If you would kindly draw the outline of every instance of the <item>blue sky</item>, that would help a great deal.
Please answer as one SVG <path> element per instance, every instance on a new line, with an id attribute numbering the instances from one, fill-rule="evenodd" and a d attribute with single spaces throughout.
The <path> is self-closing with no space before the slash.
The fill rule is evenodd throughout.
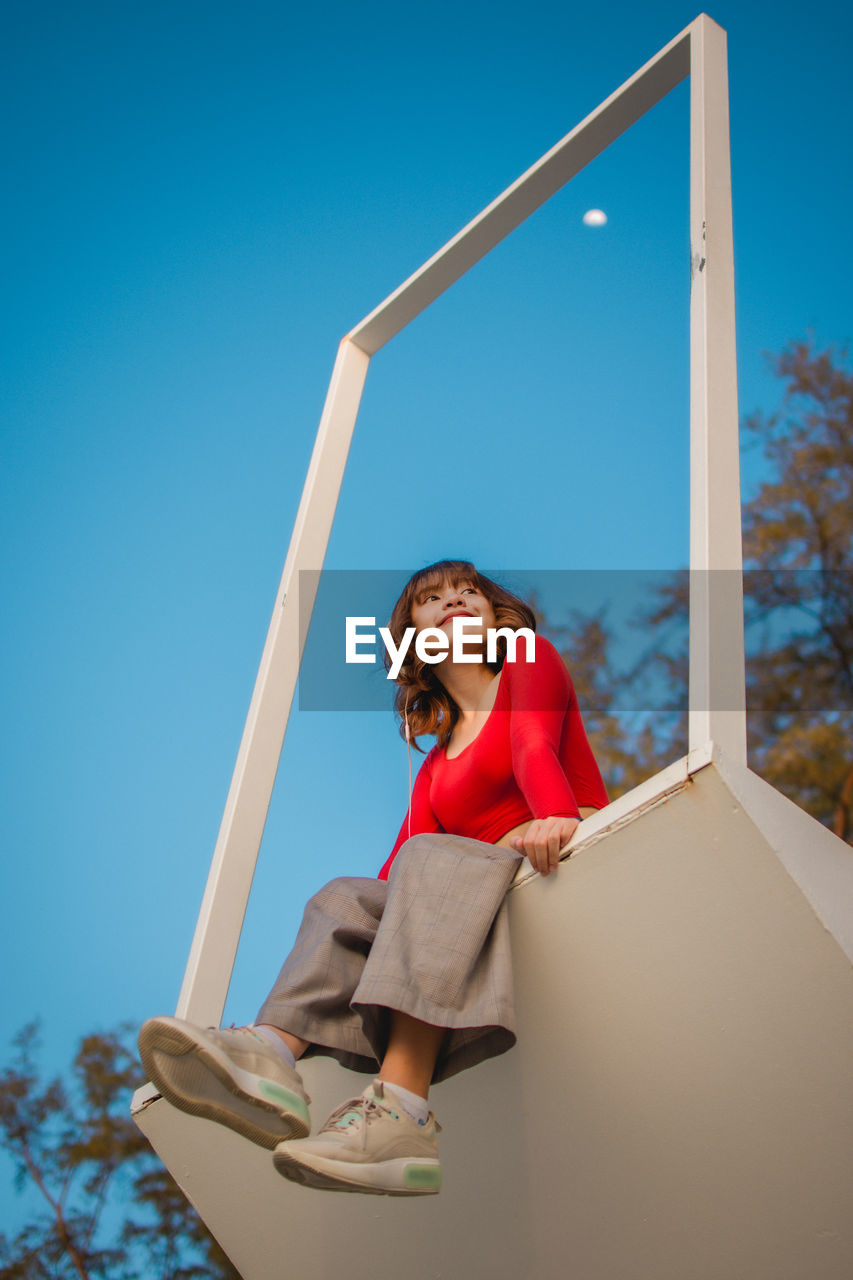
<path id="1" fill-rule="evenodd" d="M 548 1 L 307 7 L 268 3 L 35 3 L 6 12 L 3 49 L 5 311 L 2 391 L 3 788 L 4 1020 L 10 1033 L 33 1015 L 43 1018 L 47 1062 L 59 1070 L 83 1032 L 173 1010 L 328 379 L 341 336 L 698 13 L 685 3 L 613 4 L 606 11 Z M 683 84 L 372 361 L 328 554 L 329 568 L 408 570 L 445 555 L 466 555 L 495 570 L 669 568 L 687 562 L 688 94 Z M 846 259 L 850 196 L 849 8 L 819 0 L 809 6 L 724 2 L 709 12 L 729 33 L 740 410 L 772 409 L 779 395 L 763 355 L 812 330 L 821 345 L 851 338 Z M 293 938 L 306 896 L 335 873 L 375 874 L 406 810 L 406 759 L 390 713 L 293 713 L 225 1020 L 251 1020 Z M 747 494 L 762 474 L 757 458 L 743 460 Z M 582 225 L 588 207 L 607 211 L 606 228 Z"/>

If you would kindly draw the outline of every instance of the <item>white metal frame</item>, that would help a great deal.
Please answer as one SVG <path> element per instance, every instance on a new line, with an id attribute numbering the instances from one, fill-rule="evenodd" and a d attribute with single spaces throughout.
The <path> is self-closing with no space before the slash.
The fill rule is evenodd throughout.
<path id="1" fill-rule="evenodd" d="M 302 656 L 295 585 L 300 571 L 322 569 L 369 359 L 472 266 L 688 75 L 691 79 L 691 203 L 690 406 L 691 455 L 690 750 L 711 742 L 738 762 L 746 763 L 741 537 L 726 33 L 706 15 L 699 16 L 442 248 L 342 340 L 314 446 L 218 838 L 176 1014 L 205 1025 L 221 1020 Z M 300 589 L 316 592 L 317 574 L 304 574 Z M 310 615 L 315 595 L 301 605 Z"/>

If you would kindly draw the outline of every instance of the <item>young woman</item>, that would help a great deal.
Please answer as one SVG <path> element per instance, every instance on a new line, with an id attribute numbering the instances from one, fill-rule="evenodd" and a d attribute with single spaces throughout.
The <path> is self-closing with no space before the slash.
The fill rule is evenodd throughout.
<path id="1" fill-rule="evenodd" d="M 441 1182 L 436 1120 L 427 1103 L 429 1085 L 510 1048 L 516 1040 L 505 895 L 523 858 L 548 877 L 581 819 L 607 804 L 607 795 L 584 730 L 571 680 L 555 648 L 537 635 L 533 655 L 520 635 L 513 654 L 502 637 L 490 663 L 486 639 L 490 630 L 536 628 L 530 607 L 464 561 L 441 561 L 413 575 L 393 610 L 389 628 L 398 650 L 408 628 L 451 637 L 454 617 L 466 617 L 464 652 L 427 663 L 411 644 L 398 674 L 395 704 L 409 745 L 422 733 L 437 737 L 418 774 L 397 840 L 377 879 L 340 876 L 309 900 L 295 944 L 253 1026 L 219 1031 L 164 1017 L 148 1020 L 139 1034 L 140 1055 L 150 1078 L 169 1101 L 184 1111 L 216 1120 L 273 1151 L 275 1167 L 290 1180 L 323 1189 L 405 1195 L 436 1193 Z M 311 1054 L 329 1054 L 356 1071 L 379 1072 L 361 1096 L 344 1101 L 311 1138 L 307 1096 L 295 1061 Z"/>

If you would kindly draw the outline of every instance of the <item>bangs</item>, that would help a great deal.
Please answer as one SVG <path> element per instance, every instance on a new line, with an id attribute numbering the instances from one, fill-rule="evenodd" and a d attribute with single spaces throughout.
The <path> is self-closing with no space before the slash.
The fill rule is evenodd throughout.
<path id="1" fill-rule="evenodd" d="M 420 604 L 427 595 L 439 588 L 447 581 L 454 589 L 464 582 L 480 589 L 480 576 L 472 563 L 464 561 L 443 561 L 427 567 L 414 575 L 409 584 L 412 600 Z"/>

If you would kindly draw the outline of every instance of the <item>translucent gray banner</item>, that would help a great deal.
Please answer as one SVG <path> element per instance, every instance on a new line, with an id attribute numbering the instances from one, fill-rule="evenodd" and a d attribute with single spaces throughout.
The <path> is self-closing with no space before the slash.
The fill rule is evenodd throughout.
<path id="1" fill-rule="evenodd" d="M 685 570 L 482 570 L 485 575 L 532 606 L 539 631 L 557 647 L 572 675 L 584 709 L 615 712 L 682 711 L 688 708 L 687 660 L 689 599 L 698 618 L 708 609 L 714 630 L 736 625 L 743 608 L 747 619 L 747 665 L 750 711 L 759 709 L 768 658 L 779 652 L 795 669 L 799 655 L 805 673 L 799 689 L 791 691 L 799 710 L 833 710 L 844 697 L 843 671 L 830 670 L 829 649 L 853 651 L 853 571 L 717 571 L 691 575 Z M 385 626 L 412 570 L 324 570 L 299 573 L 300 634 L 303 650 L 298 689 L 300 711 L 389 710 L 396 687 L 387 677 L 379 628 Z M 744 704 L 736 673 L 713 672 L 711 696 L 717 710 L 739 710 Z M 357 652 L 373 661 L 347 662 L 347 619 L 360 636 Z"/>

